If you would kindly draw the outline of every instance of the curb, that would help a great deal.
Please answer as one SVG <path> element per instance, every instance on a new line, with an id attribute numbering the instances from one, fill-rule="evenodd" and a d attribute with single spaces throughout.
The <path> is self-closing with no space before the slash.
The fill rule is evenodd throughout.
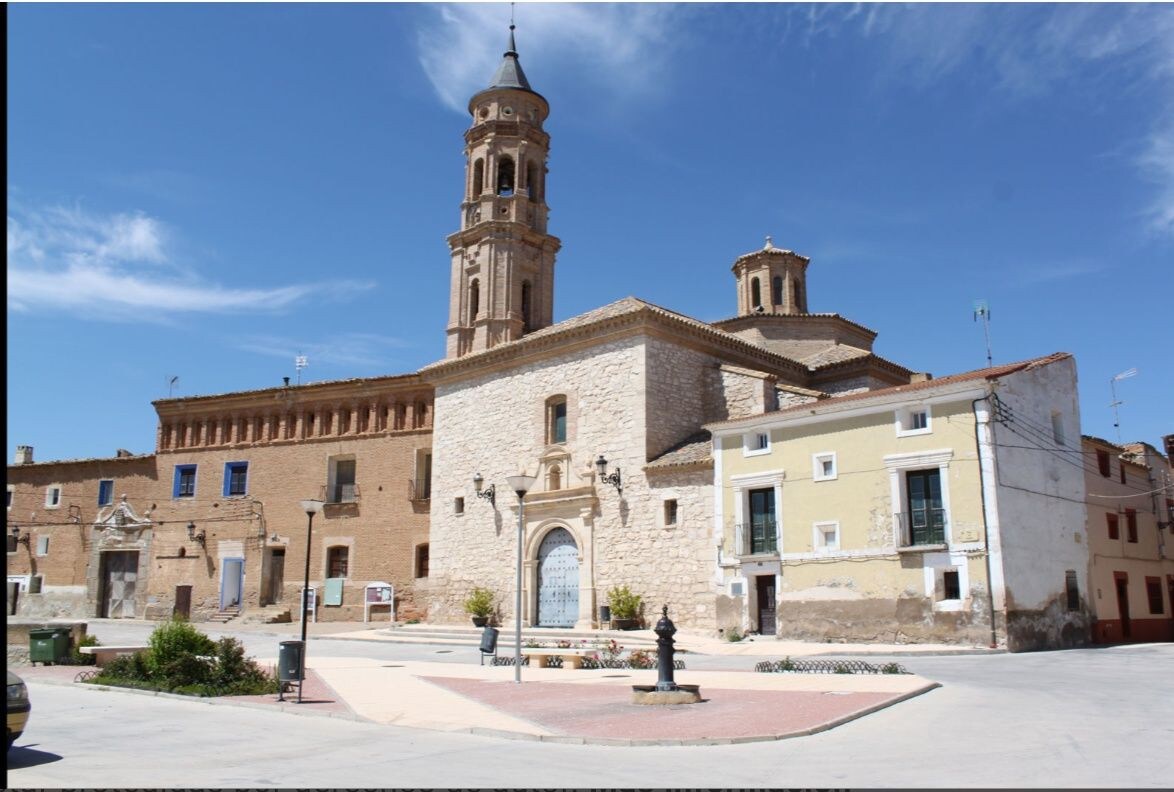
<path id="1" fill-rule="evenodd" d="M 937 682 L 932 682 L 894 698 L 847 714 L 839 718 L 804 729 L 781 733 L 732 737 L 674 739 L 670 738 L 617 738 L 538 734 L 484 727 L 471 727 L 450 729 L 379 722 L 356 714 L 348 708 L 348 712 L 329 712 L 305 709 L 295 703 L 281 703 L 269 704 L 212 697 L 195 697 L 163 692 L 99 685 L 89 685 L 45 678 L 32 680 L 33 684 L 43 684 L 90 689 L 95 692 L 135 694 L 219 706 L 231 706 L 310 717 L 325 717 L 379 726 L 421 730 L 449 734 L 464 734 L 498 739 L 572 745 L 594 745 L 610 747 L 686 747 L 739 744 L 776 741 L 812 735 L 829 730 L 924 694 L 942 686 Z"/>
<path id="2" fill-rule="evenodd" d="M 524 732 L 478 727 L 454 730 L 452 732 L 502 739 L 561 744 L 584 745 L 596 745 L 614 747 L 678 747 L 743 744 L 748 743 L 776 741 L 812 735 L 829 730 L 924 694 L 942 686 L 937 682 L 930 683 L 892 699 L 847 714 L 838 718 L 804 729 L 781 733 L 720 738 L 692 738 L 686 739 L 658 738 L 654 739 L 586 737 L 573 735 L 541 735 Z"/>
<path id="3" fill-rule="evenodd" d="M 377 721 L 355 714 L 347 704 L 348 712 L 331 712 L 307 709 L 296 703 L 279 702 L 274 704 L 264 704 L 259 702 L 236 700 L 230 697 L 215 697 L 191 696 L 166 692 L 114 686 L 89 684 L 46 678 L 39 679 L 25 679 L 26 683 L 52 685 L 108 693 L 124 693 L 219 706 L 233 706 L 266 711 L 274 711 L 301 716 L 324 717 L 381 725 Z"/>

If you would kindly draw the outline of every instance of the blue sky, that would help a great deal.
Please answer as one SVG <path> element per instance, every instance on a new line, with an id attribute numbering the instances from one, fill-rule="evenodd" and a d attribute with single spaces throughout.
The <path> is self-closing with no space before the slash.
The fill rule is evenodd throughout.
<path id="1" fill-rule="evenodd" d="M 707 321 L 735 314 L 732 260 L 762 246 L 764 237 L 811 257 L 808 282 L 810 310 L 839 313 L 878 331 L 877 353 L 940 377 L 986 364 L 982 326 L 971 318 L 974 299 L 988 300 L 995 363 L 1066 351 L 1076 354 L 1084 432 L 1115 440 L 1109 379 L 1133 367 L 1140 373 L 1117 383 L 1122 439 L 1153 442 L 1174 430 L 1170 310 L 1174 257 L 1174 7 L 1159 5 L 556 5 L 519 3 L 517 48 L 532 86 L 551 103 L 550 230 L 564 241 L 556 268 L 556 322 L 630 294 Z M 467 98 L 488 83 L 505 48 L 508 4 L 365 4 L 15 4 L 8 7 L 8 455 L 18 443 L 34 445 L 37 460 L 151 452 L 154 446 L 154 398 L 196 395 L 277 386 L 300 352 L 310 358 L 303 382 L 406 372 L 443 357 L 449 281 L 446 235 L 458 229 Z"/>

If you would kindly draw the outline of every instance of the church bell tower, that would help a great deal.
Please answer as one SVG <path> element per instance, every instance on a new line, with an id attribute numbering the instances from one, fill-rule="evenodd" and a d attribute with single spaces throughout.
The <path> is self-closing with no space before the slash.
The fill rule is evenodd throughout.
<path id="1" fill-rule="evenodd" d="M 454 358 L 514 340 L 552 323 L 554 262 L 561 240 L 547 233 L 547 208 L 545 190 L 549 137 L 542 126 L 550 111 L 546 99 L 531 89 L 519 62 L 511 23 L 508 49 L 489 86 L 469 99 L 472 126 L 465 133 L 466 176 L 459 231 L 447 237 L 452 256 L 450 307 L 445 358 Z"/>

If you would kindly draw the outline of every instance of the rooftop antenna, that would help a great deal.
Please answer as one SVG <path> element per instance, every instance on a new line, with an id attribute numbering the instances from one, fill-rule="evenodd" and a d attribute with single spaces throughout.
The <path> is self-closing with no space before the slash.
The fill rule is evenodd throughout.
<path id="1" fill-rule="evenodd" d="M 179 377 L 178 375 L 174 375 L 169 378 L 168 383 L 168 398 L 172 398 L 173 389 L 176 382 L 178 381 Z"/>
<path id="2" fill-rule="evenodd" d="M 1114 409 L 1114 427 L 1116 431 L 1117 440 L 1117 444 L 1121 446 L 1121 432 L 1120 434 L 1118 407 L 1125 402 L 1117 400 L 1115 389 L 1115 383 L 1120 380 L 1126 379 L 1134 376 L 1138 374 L 1138 368 L 1131 368 L 1112 377 L 1110 381 L 1112 396 L 1113 399 L 1110 406 Z"/>
<path id="3" fill-rule="evenodd" d="M 981 316 L 983 322 L 986 345 L 988 368 L 993 366 L 989 329 L 989 324 L 991 313 L 986 299 L 974 300 L 973 318 L 976 322 Z"/>
<path id="4" fill-rule="evenodd" d="M 300 352 L 295 358 L 295 367 L 297 374 L 297 384 L 300 385 L 301 375 L 301 370 L 308 366 L 308 361 L 307 357 L 303 355 Z"/>

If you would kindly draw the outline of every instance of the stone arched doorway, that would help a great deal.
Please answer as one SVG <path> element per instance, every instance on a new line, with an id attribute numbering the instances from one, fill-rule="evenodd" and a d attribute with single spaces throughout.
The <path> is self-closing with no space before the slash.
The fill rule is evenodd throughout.
<path id="1" fill-rule="evenodd" d="M 568 530 L 560 527 L 552 530 L 544 536 L 538 550 L 537 613 L 536 625 L 542 627 L 574 627 L 579 617 L 579 550 L 574 538 Z"/>

